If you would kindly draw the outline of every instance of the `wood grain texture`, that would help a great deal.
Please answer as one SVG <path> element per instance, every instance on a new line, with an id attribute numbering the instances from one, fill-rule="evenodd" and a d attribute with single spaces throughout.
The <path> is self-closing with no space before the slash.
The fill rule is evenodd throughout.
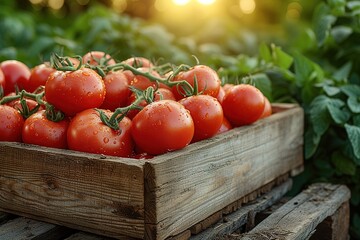
<path id="1" fill-rule="evenodd" d="M 292 180 L 290 179 L 276 187 L 269 192 L 260 197 L 255 201 L 243 206 L 236 211 L 224 217 L 224 221 L 220 222 L 200 233 L 191 237 L 190 240 L 216 240 L 220 239 L 224 236 L 232 233 L 248 223 L 249 221 L 253 221 L 255 219 L 249 219 L 258 213 L 269 207 L 281 198 L 291 189 L 292 185 Z"/>
<path id="2" fill-rule="evenodd" d="M 19 217 L 9 221 L 6 223 L 0 226 L 0 239 L 24 239 L 28 240 L 43 239 L 50 239 L 54 240 L 61 239 L 68 234 L 71 230 L 64 227 L 59 226 L 47 223 L 37 221 L 29 219 L 23 217 Z"/>
<path id="3" fill-rule="evenodd" d="M 122 235 L 141 238 L 144 236 L 144 188 L 143 163 L 139 161 L 75 152 L 15 143 L 0 142 L 0 209 L 8 212 L 70 227 L 116 237 Z"/>
<path id="4" fill-rule="evenodd" d="M 295 105 L 287 105 L 282 112 L 279 105 L 276 113 L 251 125 L 235 129 L 207 140 L 192 144 L 184 149 L 159 156 L 146 163 L 145 168 L 145 189 L 150 192 L 145 193 L 145 226 L 147 234 L 147 239 L 163 239 L 181 232 L 244 196 L 250 193 L 278 177 L 303 164 L 303 110 Z"/>
<path id="5" fill-rule="evenodd" d="M 337 210 L 346 202 L 350 199 L 350 191 L 345 185 L 317 184 L 313 184 L 309 188 L 290 200 L 264 220 L 252 230 L 241 238 L 241 240 L 254 240 L 259 239 L 259 236 L 281 236 L 280 239 L 289 240 L 298 240 L 309 239 L 315 231 L 315 228 L 328 217 L 334 215 Z M 348 218 L 344 218 L 343 221 L 345 221 L 347 226 L 349 225 Z"/>

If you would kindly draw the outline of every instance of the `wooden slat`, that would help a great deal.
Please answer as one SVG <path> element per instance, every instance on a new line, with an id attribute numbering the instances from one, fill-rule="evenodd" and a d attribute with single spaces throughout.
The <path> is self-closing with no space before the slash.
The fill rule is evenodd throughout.
<path id="1" fill-rule="evenodd" d="M 221 239 L 222 236 L 232 233 L 248 223 L 249 221 L 253 223 L 254 219 L 249 219 L 255 217 L 256 213 L 262 211 L 272 205 L 287 193 L 291 189 L 292 185 L 292 181 L 290 178 L 289 180 L 278 186 L 266 194 L 260 197 L 253 202 L 248 203 L 248 204 L 243 206 L 236 211 L 224 217 L 224 221 L 220 222 L 200 233 L 191 237 L 190 240 L 204 240 Z"/>
<path id="2" fill-rule="evenodd" d="M 92 234 L 83 232 L 78 232 L 64 239 L 65 240 L 112 240 L 112 238 L 110 238 L 102 236 Z"/>
<path id="3" fill-rule="evenodd" d="M 303 110 L 298 107 L 292 107 L 283 112 L 279 112 L 254 124 L 235 129 L 207 140 L 195 143 L 182 150 L 162 155 L 147 162 L 145 166 L 145 210 L 145 226 L 147 239 L 162 239 L 179 233 L 237 200 L 270 182 L 280 176 L 303 164 Z"/>
<path id="4" fill-rule="evenodd" d="M 304 191 L 289 201 L 264 220 L 252 230 L 241 238 L 241 240 L 252 240 L 259 239 L 260 236 L 276 237 L 285 240 L 301 240 L 310 238 L 315 231 L 315 228 L 326 218 L 333 215 L 342 205 L 344 203 L 348 201 L 350 197 L 350 191 L 347 187 L 342 185 L 320 184 L 314 184 Z M 349 221 L 346 217 L 343 221 Z"/>
<path id="5" fill-rule="evenodd" d="M 124 235 L 132 237 L 142 238 L 144 234 L 144 186 L 143 165 L 142 161 L 75 152 L 42 147 L 36 147 L 24 144 L 0 142 L 0 210 L 48 222 L 59 224 L 73 228 L 116 237 Z"/>
<path id="6" fill-rule="evenodd" d="M 45 240 L 50 239 L 54 240 L 61 239 L 70 234 L 71 230 L 64 227 L 38 221 L 37 221 L 22 217 L 20 217 L 9 221 L 6 223 L 0 226 L 0 239 L 26 239 L 28 240 L 43 239 Z"/>

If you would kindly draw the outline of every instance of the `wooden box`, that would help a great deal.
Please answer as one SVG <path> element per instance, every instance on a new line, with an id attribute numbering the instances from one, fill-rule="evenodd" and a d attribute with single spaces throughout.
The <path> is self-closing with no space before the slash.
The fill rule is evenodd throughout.
<path id="1" fill-rule="evenodd" d="M 298 105 L 290 104 L 273 104 L 274 114 L 251 125 L 237 128 L 209 139 L 192 144 L 183 149 L 158 156 L 148 160 L 140 160 L 114 157 L 48 148 L 18 143 L 0 142 L 0 210 L 44 221 L 121 239 L 137 238 L 144 239 L 165 239 L 180 233 L 219 210 L 270 182 L 282 175 L 297 169 L 303 165 L 303 110 Z"/>

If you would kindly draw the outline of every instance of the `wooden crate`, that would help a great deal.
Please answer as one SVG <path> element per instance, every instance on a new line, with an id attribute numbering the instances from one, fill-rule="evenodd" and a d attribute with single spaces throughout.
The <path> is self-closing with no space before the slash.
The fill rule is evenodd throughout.
<path id="1" fill-rule="evenodd" d="M 198 228 L 198 224 L 204 226 L 210 223 L 206 228 L 197 233 L 193 233 L 193 228 L 189 229 L 180 234 L 169 239 L 174 240 L 241 240 L 277 239 L 290 240 L 300 239 L 321 240 L 344 240 L 349 239 L 349 218 L 350 212 L 349 205 L 350 191 L 345 185 L 319 184 L 314 184 L 294 198 L 284 196 L 291 187 L 291 179 L 288 180 L 277 186 L 270 191 L 245 204 L 236 210 L 230 213 L 225 213 L 223 210 L 220 218 L 214 217 L 219 214 L 214 214 L 200 223 L 196 224 L 194 228 Z M 113 239 L 52 224 L 0 212 L 0 239 L 21 239 L 34 240 L 39 239 L 48 240 L 109 240 Z"/>
<path id="2" fill-rule="evenodd" d="M 292 104 L 275 104 L 274 114 L 251 125 L 238 128 L 206 140 L 192 144 L 181 150 L 161 155 L 149 160 L 140 160 L 121 158 L 56 149 L 18 143 L 0 142 L 0 210 L 7 212 L 98 234 L 121 239 L 137 238 L 144 239 L 165 239 L 183 232 L 202 220 L 287 173 L 296 174 L 298 169 L 303 166 L 303 111 L 299 106 Z"/>

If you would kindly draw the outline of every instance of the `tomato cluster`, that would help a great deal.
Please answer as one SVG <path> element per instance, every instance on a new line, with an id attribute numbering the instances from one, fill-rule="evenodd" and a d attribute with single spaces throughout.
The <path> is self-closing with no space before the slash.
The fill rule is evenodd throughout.
<path id="1" fill-rule="evenodd" d="M 167 64 L 158 67 L 146 58 L 136 57 L 117 62 L 108 54 L 98 51 L 92 51 L 81 57 L 61 57 L 55 54 L 49 63 L 43 63 L 30 69 L 24 64 L 15 60 L 2 61 L 0 65 L 0 87 L 1 91 L 0 106 L 0 141 L 13 141 L 50 147 L 123 157 L 146 158 L 183 148 L 192 143 L 207 139 L 236 127 L 251 124 L 259 119 L 271 115 L 271 106 L 267 98 L 254 86 L 247 84 L 234 85 L 230 84 L 222 85 L 217 72 L 205 65 L 185 66 L 187 65 L 175 66 Z"/>

